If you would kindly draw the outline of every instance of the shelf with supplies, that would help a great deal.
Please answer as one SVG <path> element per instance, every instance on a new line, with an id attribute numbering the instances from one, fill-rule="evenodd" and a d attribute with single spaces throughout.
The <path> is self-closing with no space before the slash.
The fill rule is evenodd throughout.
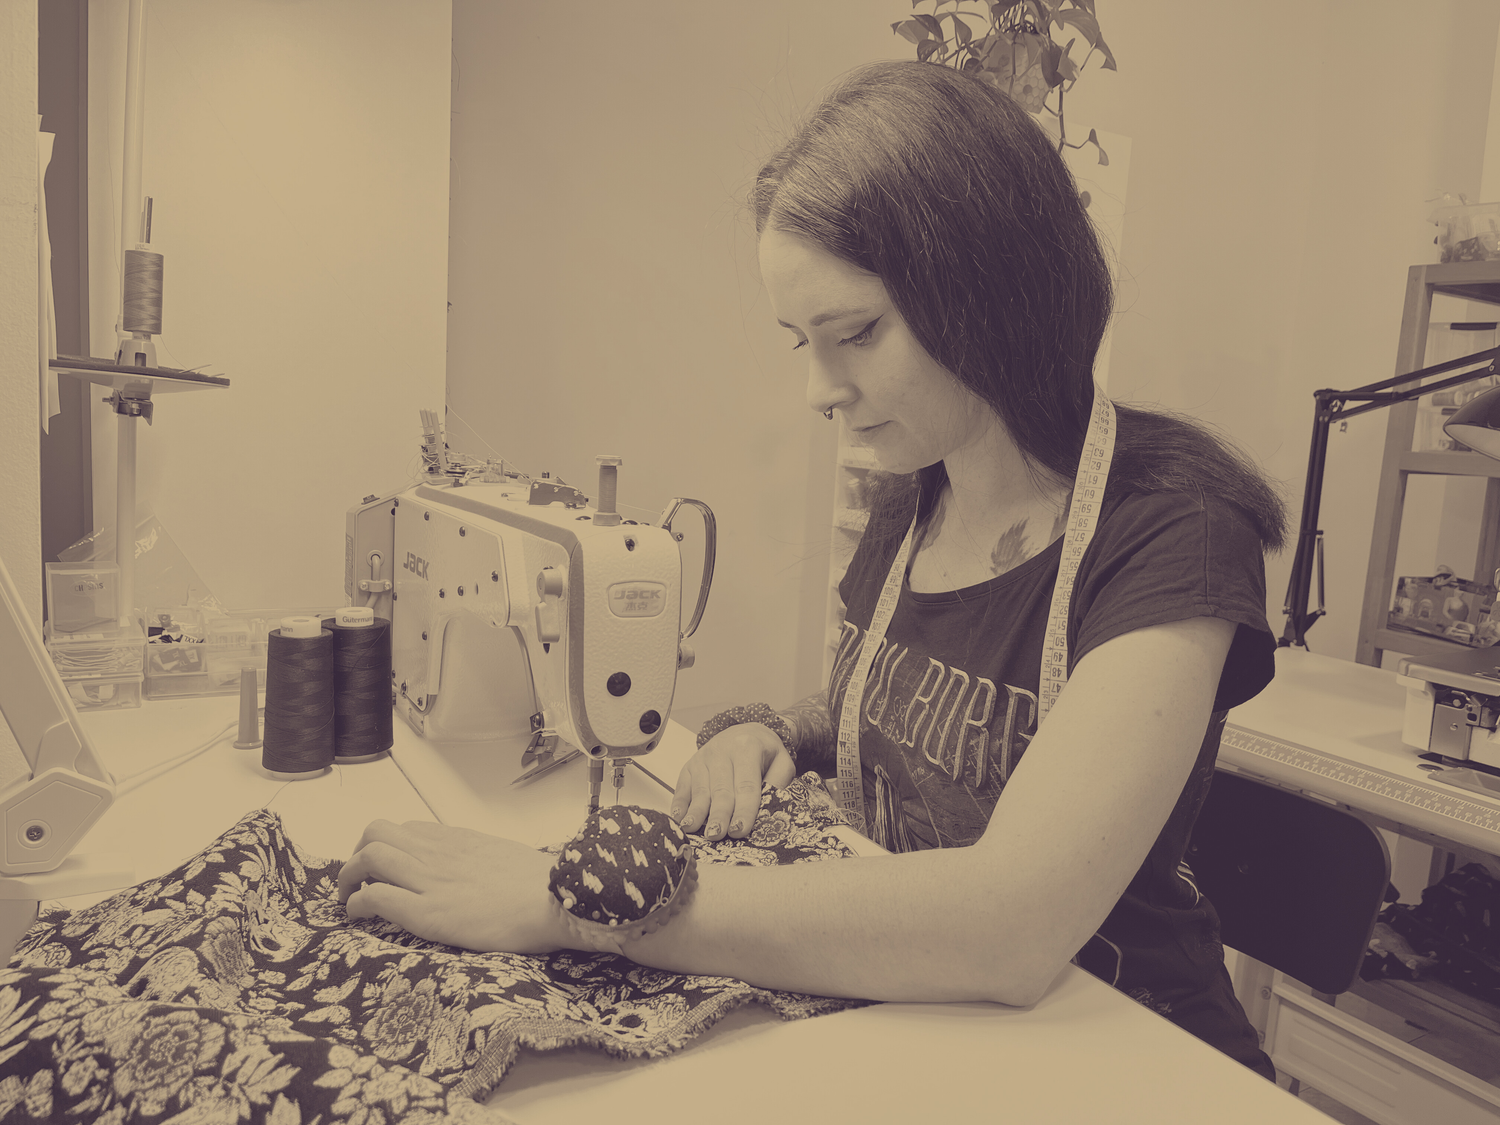
<path id="1" fill-rule="evenodd" d="M 1388 620 L 1396 595 L 1398 575 L 1398 553 L 1409 484 L 1416 478 L 1473 478 L 1475 490 L 1481 491 L 1479 519 L 1465 521 L 1478 532 L 1460 558 L 1447 559 L 1460 577 L 1488 585 L 1500 563 L 1500 462 L 1476 452 L 1437 448 L 1443 441 L 1441 422 L 1453 406 L 1438 396 L 1392 405 L 1389 410 L 1355 656 L 1358 662 L 1380 667 L 1385 652 L 1425 656 L 1461 650 L 1462 644 L 1417 632 L 1391 628 Z M 1408 271 L 1395 371 L 1399 374 L 1496 346 L 1500 341 L 1500 260 L 1414 265 Z M 1433 324 L 1433 299 L 1438 295 L 1497 306 L 1487 320 Z"/>

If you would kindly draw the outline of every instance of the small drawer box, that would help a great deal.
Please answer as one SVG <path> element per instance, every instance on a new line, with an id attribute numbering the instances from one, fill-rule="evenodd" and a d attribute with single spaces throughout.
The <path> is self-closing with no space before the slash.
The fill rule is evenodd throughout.
<path id="1" fill-rule="evenodd" d="M 49 623 L 46 638 L 46 646 L 61 677 L 65 680 L 139 676 L 143 673 L 144 632 L 137 626 L 111 625 L 85 632 L 61 633 L 52 630 Z"/>
<path id="2" fill-rule="evenodd" d="M 141 705 L 143 677 L 139 674 L 134 676 L 104 677 L 65 680 L 64 684 L 70 700 L 78 712 L 85 712 L 139 707 Z"/>
<path id="3" fill-rule="evenodd" d="M 219 670 L 150 675 L 145 678 L 145 697 L 151 699 L 162 699 L 201 695 L 225 695 L 239 693 L 242 671 L 239 667 Z M 265 667 L 253 668 L 258 691 L 264 691 L 265 681 Z"/>

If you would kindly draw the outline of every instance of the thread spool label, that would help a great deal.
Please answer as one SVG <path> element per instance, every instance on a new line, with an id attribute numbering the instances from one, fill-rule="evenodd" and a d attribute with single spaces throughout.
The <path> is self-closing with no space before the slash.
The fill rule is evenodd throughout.
<path id="1" fill-rule="evenodd" d="M 367 607 L 350 607 L 339 610 L 336 616 L 337 624 L 344 627 L 368 627 L 374 624 L 374 610 Z"/>

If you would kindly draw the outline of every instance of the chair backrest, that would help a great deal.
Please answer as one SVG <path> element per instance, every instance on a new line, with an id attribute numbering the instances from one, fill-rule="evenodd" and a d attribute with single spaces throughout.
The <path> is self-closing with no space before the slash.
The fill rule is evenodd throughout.
<path id="1" fill-rule="evenodd" d="M 1355 980 L 1390 880 L 1390 858 L 1383 839 L 1369 823 L 1352 813 L 1220 769 L 1194 829 L 1186 857 L 1200 889 L 1219 912 L 1223 943 L 1302 982 L 1318 992 L 1334 994 L 1347 990 Z"/>

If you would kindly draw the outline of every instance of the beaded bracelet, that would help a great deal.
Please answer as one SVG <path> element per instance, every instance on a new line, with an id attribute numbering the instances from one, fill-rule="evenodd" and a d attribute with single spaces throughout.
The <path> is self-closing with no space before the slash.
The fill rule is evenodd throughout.
<path id="1" fill-rule="evenodd" d="M 748 723 L 760 723 L 768 727 L 781 741 L 795 762 L 796 756 L 796 735 L 790 723 L 765 703 L 755 703 L 723 711 L 707 721 L 697 734 L 697 747 L 701 749 L 709 740 L 730 727 Z"/>

